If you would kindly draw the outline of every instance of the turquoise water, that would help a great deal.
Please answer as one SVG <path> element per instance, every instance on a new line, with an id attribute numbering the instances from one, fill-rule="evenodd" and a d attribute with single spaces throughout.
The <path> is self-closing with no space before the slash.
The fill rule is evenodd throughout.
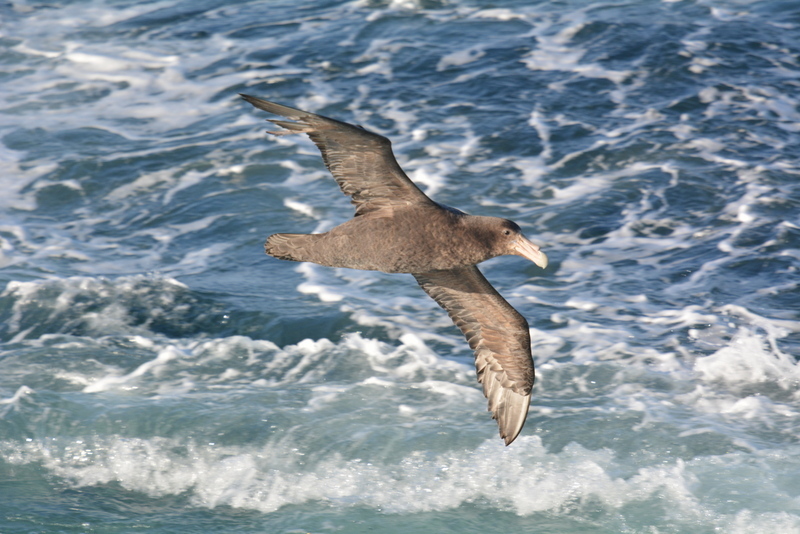
<path id="1" fill-rule="evenodd" d="M 411 0 L 338 2 L 58 1 L 0 5 L 0 424 L 0 532 L 268 532 L 800 533 L 800 417 L 800 5 L 783 1 L 508 2 Z M 482 264 L 485 275 L 530 322 L 537 381 L 527 425 L 511 447 L 503 446 L 477 383 L 468 345 L 440 308 L 418 288 L 412 277 L 282 262 L 262 254 L 269 233 L 323 231 L 351 217 L 351 207 L 323 167 L 317 149 L 303 137 L 268 137 L 265 115 L 237 98 L 240 91 L 360 124 L 390 137 L 402 167 L 433 199 L 471 213 L 511 217 L 548 255 L 552 264 L 545 272 L 521 258 L 501 257 Z"/>

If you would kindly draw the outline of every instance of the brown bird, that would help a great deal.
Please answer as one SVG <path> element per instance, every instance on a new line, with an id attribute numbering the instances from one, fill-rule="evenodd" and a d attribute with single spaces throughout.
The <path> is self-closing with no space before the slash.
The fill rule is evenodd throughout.
<path id="1" fill-rule="evenodd" d="M 355 217 L 323 234 L 280 233 L 269 236 L 265 245 L 266 253 L 279 259 L 315 263 L 326 266 L 412 274 L 424 291 L 446 310 L 455 324 L 463 333 L 474 352 L 477 375 L 502 438 L 507 446 L 517 437 L 525 423 L 535 376 L 527 321 L 498 293 L 477 268 L 476 264 L 500 255 L 520 255 L 544 269 L 548 261 L 544 253 L 524 236 L 516 223 L 503 218 L 469 215 L 461 211 L 432 201 L 406 175 L 397 163 L 387 138 L 350 124 L 246 95 L 240 95 L 248 102 L 260 109 L 292 120 L 269 120 L 286 130 L 268 133 L 276 135 L 306 133 L 319 149 L 324 162 L 343 192 L 355 206 Z"/>

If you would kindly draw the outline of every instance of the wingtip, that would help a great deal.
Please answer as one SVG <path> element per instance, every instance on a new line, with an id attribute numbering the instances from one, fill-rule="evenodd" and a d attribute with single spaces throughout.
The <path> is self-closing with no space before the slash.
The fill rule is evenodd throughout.
<path id="1" fill-rule="evenodd" d="M 326 118 L 319 116 L 294 108 L 266 100 L 253 96 L 239 93 L 243 99 L 258 109 L 277 115 L 279 115 L 297 121 L 314 117 L 321 119 Z"/>
<path id="2" fill-rule="evenodd" d="M 498 383 L 486 391 L 489 402 L 489 409 L 497 423 L 500 436 L 504 441 L 506 446 L 510 445 L 519 435 L 525 424 L 530 404 L 530 394 L 519 394 L 508 388 L 501 387 Z"/>
<path id="3" fill-rule="evenodd" d="M 515 439 L 520 435 L 523 425 L 524 427 L 525 420 L 523 419 L 521 423 L 510 431 L 510 432 L 506 429 L 501 426 L 499 428 L 500 437 L 504 440 L 505 446 L 508 446 L 515 441 Z M 498 421 L 498 425 L 501 425 L 500 421 Z"/>
<path id="4" fill-rule="evenodd" d="M 255 107 L 269 111 L 269 109 L 266 109 L 265 106 L 275 106 L 275 104 L 260 98 L 242 93 L 238 93 L 241 98 Z"/>
<path id="5" fill-rule="evenodd" d="M 270 103 L 260 98 L 242 93 L 239 93 L 239 96 L 245 101 L 257 108 L 267 110 L 264 106 L 270 104 Z"/>
<path id="6" fill-rule="evenodd" d="M 497 422 L 499 435 L 504 442 L 505 446 L 509 446 L 518 437 L 525 422 L 524 418 L 521 424 L 515 424 L 504 414 L 499 411 L 493 411 L 491 406 L 488 411 L 492 412 L 492 418 Z"/>
<path id="7" fill-rule="evenodd" d="M 506 374 L 495 360 L 490 351 L 478 349 L 476 353 L 476 368 L 479 382 L 483 385 L 483 392 L 488 401 L 488 409 L 497 423 L 500 436 L 504 441 L 506 446 L 510 445 L 517 437 L 525 424 L 530 404 L 532 380 L 530 386 L 523 388 L 515 388 L 515 384 L 507 379 Z"/>

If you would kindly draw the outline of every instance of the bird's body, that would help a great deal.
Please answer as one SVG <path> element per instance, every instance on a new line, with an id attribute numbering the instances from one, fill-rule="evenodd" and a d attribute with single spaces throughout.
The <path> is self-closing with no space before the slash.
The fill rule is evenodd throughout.
<path id="1" fill-rule="evenodd" d="M 264 247 L 268 254 L 279 259 L 311 262 L 327 266 L 413 274 L 422 288 L 444 309 L 464 334 L 475 353 L 476 370 L 494 418 L 507 445 L 519 434 L 527 415 L 534 378 L 528 323 L 486 280 L 475 265 L 488 259 L 505 254 L 522 255 L 544 268 L 548 262 L 546 256 L 521 234 L 519 226 L 506 219 L 470 215 L 432 201 L 408 178 L 396 162 L 388 139 L 357 126 L 242 94 L 244 99 L 258 108 L 292 119 L 271 121 L 287 129 L 273 134 L 306 133 L 320 149 L 324 161 L 345 194 L 351 197 L 356 209 L 354 218 L 322 234 L 272 234 Z"/>
<path id="2" fill-rule="evenodd" d="M 435 205 L 393 208 L 384 216 L 383 212 L 375 212 L 354 218 L 323 234 L 273 234 L 265 245 L 267 253 L 277 258 L 298 261 L 306 261 L 328 266 L 380 271 L 388 273 L 421 273 L 436 270 L 445 270 L 479 263 L 496 256 L 481 232 L 484 219 L 445 209 Z"/>

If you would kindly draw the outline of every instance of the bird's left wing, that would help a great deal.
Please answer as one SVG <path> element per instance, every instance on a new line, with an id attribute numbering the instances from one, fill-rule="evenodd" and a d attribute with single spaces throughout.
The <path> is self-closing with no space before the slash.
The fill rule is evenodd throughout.
<path id="1" fill-rule="evenodd" d="M 243 99 L 260 109 L 286 117 L 292 121 L 270 120 L 286 130 L 269 133 L 277 135 L 292 133 L 306 133 L 320 150 L 325 164 L 337 182 L 344 194 L 350 196 L 356 208 L 356 216 L 385 208 L 421 204 L 435 205 L 405 174 L 395 159 L 390 142 L 386 137 L 370 132 L 361 127 L 319 115 L 307 112 L 247 95 L 241 95 Z"/>
<path id="2" fill-rule="evenodd" d="M 475 362 L 478 379 L 488 400 L 489 409 L 498 423 L 500 434 L 507 446 L 516 438 L 525 423 L 535 376 L 530 346 L 530 337 L 528 323 L 493 287 L 474 265 L 453 269 L 414 274 L 419 284 L 440 306 L 446 310 L 455 324 L 463 332 L 475 354 Z"/>

